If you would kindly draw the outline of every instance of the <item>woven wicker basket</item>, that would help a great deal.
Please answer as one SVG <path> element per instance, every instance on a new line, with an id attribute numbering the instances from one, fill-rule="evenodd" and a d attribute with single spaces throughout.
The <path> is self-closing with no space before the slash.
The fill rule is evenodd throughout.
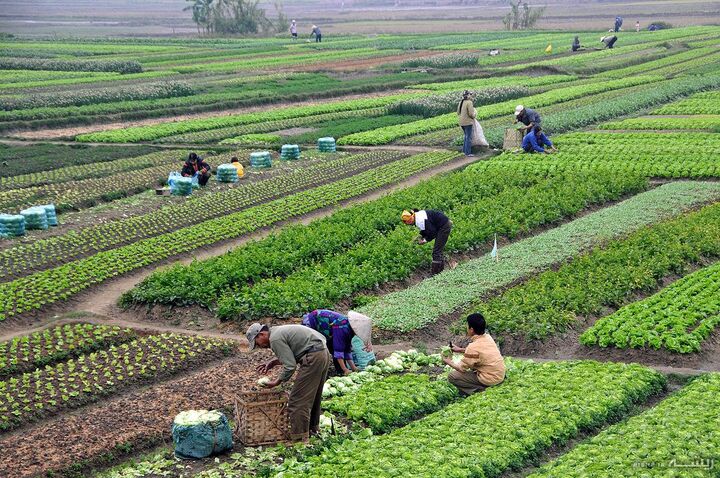
<path id="1" fill-rule="evenodd" d="M 508 150 L 517 149 L 521 147 L 522 143 L 523 136 L 521 132 L 513 128 L 509 128 L 505 130 L 504 136 L 503 149 Z"/>
<path id="2" fill-rule="evenodd" d="M 278 390 L 268 390 L 266 391 L 246 391 L 237 396 L 235 402 L 235 415 L 237 427 L 236 431 L 240 442 L 247 446 L 271 445 L 283 442 L 290 442 L 290 433 L 287 409 L 288 395 L 286 391 Z"/>

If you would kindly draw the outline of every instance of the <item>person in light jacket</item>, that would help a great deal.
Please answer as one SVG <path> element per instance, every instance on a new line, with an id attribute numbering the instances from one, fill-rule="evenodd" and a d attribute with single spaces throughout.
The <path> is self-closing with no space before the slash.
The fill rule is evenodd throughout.
<path id="1" fill-rule="evenodd" d="M 463 152 L 468 157 L 473 156 L 472 151 L 472 140 L 473 128 L 476 117 L 476 111 L 473 105 L 473 95 L 470 91 L 466 90 L 463 94 L 457 108 L 457 112 L 459 124 L 464 133 Z"/>
<path id="2" fill-rule="evenodd" d="M 296 41 L 298 37 L 296 21 L 293 19 L 290 26 L 290 31 L 291 37 L 293 41 Z"/>
<path id="3" fill-rule="evenodd" d="M 415 225 L 420 231 L 419 244 L 424 244 L 430 241 L 435 241 L 432 253 L 432 274 L 434 275 L 443 271 L 444 267 L 444 249 L 452 229 L 452 224 L 448 217 L 441 211 L 431 210 L 414 210 L 404 210 L 401 215 L 401 220 L 407 225 Z"/>

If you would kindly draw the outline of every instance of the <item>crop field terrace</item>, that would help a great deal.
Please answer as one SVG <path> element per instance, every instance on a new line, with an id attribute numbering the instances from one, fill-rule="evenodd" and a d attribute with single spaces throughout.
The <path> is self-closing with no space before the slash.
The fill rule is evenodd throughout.
<path id="1" fill-rule="evenodd" d="M 596 31 L 551 31 L 336 36 L 318 44 L 279 38 L 167 38 L 83 39 L 2 38 L 0 49 L 0 213 L 16 215 L 35 206 L 54 204 L 58 226 L 29 228 L 19 238 L 0 227 L 0 477 L 199 478 L 292 477 L 711 477 L 719 462 L 720 298 L 720 26 L 694 26 L 656 31 L 621 31 L 615 48 L 567 52 L 574 37 L 596 42 Z M 371 317 L 379 362 L 362 372 L 331 378 L 325 389 L 323 431 L 309 446 L 237 447 L 230 454 L 190 463 L 175 461 L 169 444 L 172 419 L 183 409 L 221 409 L 231 414 L 237 391 L 256 385 L 256 365 L 269 358 L 268 352 L 248 353 L 243 333 L 250 322 L 293 323 L 316 307 L 359 311 Z M 464 343 L 464 316 L 481 310 L 505 357 L 508 373 L 504 383 L 464 399 L 448 381 L 437 351 L 449 341 Z M 399 222 L 400 210 L 411 208 L 442 209 L 454 222 L 446 252 L 454 265 L 431 277 L 429 247 L 415 242 L 416 231 Z M 501 149 L 517 103 L 536 109 L 559 152 L 533 155 Z M 491 146 L 464 158 L 455 107 L 465 89 L 475 92 L 476 113 Z M 157 194 L 192 151 L 212 165 L 211 181 L 188 196 Z M 222 182 L 217 167 L 237 156 L 246 174 L 238 182 Z M 251 153 L 269 151 L 271 166 L 251 162 Z M 318 138 L 335 137 L 337 151 L 321 151 Z M 300 158 L 286 155 L 287 144 L 300 146 Z M 498 257 L 489 254 L 497 237 Z"/>

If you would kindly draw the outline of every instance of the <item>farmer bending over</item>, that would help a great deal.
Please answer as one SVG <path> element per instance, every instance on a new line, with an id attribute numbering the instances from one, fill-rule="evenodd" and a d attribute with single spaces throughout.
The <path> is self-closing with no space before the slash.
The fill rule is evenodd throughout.
<path id="1" fill-rule="evenodd" d="M 525 134 L 533 129 L 534 126 L 539 126 L 542 121 L 541 116 L 534 109 L 527 108 L 522 105 L 518 105 L 515 110 L 515 123 L 519 122 L 524 125 L 517 129 Z"/>
<path id="2" fill-rule="evenodd" d="M 486 321 L 482 314 L 477 313 L 467 316 L 467 335 L 471 337 L 471 343 L 465 348 L 452 346 L 452 352 L 465 354 L 459 364 L 452 361 L 452 357 L 443 357 L 443 361 L 454 370 L 450 372 L 448 378 L 449 382 L 456 386 L 463 395 L 470 395 L 484 390 L 488 387 L 500 384 L 505 379 L 505 367 L 503 358 L 494 340 L 486 331 Z"/>
<path id="3" fill-rule="evenodd" d="M 211 168 L 209 164 L 195 153 L 191 152 L 181 171 L 182 176 L 187 177 L 193 177 L 196 173 L 198 176 L 198 181 L 201 186 L 205 186 L 210 178 L 210 172 Z"/>
<path id="4" fill-rule="evenodd" d="M 337 372 L 346 375 L 353 371 L 358 371 L 352 355 L 352 338 L 357 335 L 363 341 L 365 351 L 372 351 L 371 336 L 372 325 L 371 319 L 364 315 L 353 311 L 349 312 L 347 316 L 331 310 L 319 309 L 308 313 L 303 316 L 302 325 L 308 327 L 321 333 L 325 338 Z"/>
<path id="5" fill-rule="evenodd" d="M 535 153 L 533 152 L 548 154 L 557 150 L 556 149 L 553 144 L 543 132 L 541 126 L 536 126 L 533 130 L 524 136 L 522 143 L 523 150 L 528 153 Z M 549 149 L 545 149 L 546 145 Z"/>
<path id="6" fill-rule="evenodd" d="M 320 333 L 308 327 L 296 324 L 271 327 L 254 322 L 247 330 L 247 338 L 251 350 L 256 346 L 262 348 L 270 348 L 277 357 L 256 368 L 259 373 L 267 373 L 279 364 L 284 367 L 278 378 L 264 385 L 269 388 L 275 387 L 291 379 L 299 365 L 299 369 L 288 402 L 288 413 L 291 430 L 290 438 L 294 441 L 308 441 L 310 432 L 314 434 L 319 431 L 320 409 L 323 387 L 327 377 L 331 358 L 326 348 L 325 339 Z"/>

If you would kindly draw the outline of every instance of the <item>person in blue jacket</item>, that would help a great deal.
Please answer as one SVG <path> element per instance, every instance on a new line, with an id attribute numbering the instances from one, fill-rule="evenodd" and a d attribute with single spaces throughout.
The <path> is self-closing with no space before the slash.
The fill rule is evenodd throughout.
<path id="1" fill-rule="evenodd" d="M 524 136 L 522 143 L 522 147 L 525 152 L 530 153 L 535 152 L 548 154 L 557 150 L 556 149 L 553 144 L 543 132 L 541 126 L 535 126 L 531 132 Z"/>

